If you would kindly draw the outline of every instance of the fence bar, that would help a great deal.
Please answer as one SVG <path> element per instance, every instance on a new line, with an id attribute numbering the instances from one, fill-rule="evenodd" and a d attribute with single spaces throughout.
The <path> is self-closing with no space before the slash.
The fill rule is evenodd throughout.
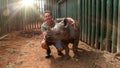
<path id="1" fill-rule="evenodd" d="M 85 5 L 84 7 L 85 3 L 85 0 L 82 0 L 82 40 L 85 41 L 85 26 L 84 28 L 85 24 Z"/>
<path id="2" fill-rule="evenodd" d="M 91 46 L 94 47 L 95 39 L 95 22 L 96 18 L 95 20 L 96 16 L 96 0 L 92 0 L 92 24 L 91 22 L 92 26 L 91 29 L 92 27 L 91 38 Z"/>
<path id="3" fill-rule="evenodd" d="M 92 8 L 91 10 L 92 6 L 92 0 L 88 0 L 88 44 L 91 44 L 91 28 L 92 16 Z"/>
<path id="4" fill-rule="evenodd" d="M 95 40 L 95 48 L 101 49 L 100 48 L 100 28 L 101 16 L 101 0 L 96 0 L 96 29 L 95 33 L 96 31 Z"/>
<path id="5" fill-rule="evenodd" d="M 105 49 L 105 45 L 103 45 L 103 41 L 105 37 L 106 29 L 106 9 L 105 11 L 106 7 L 106 0 L 101 0 L 101 25 L 100 29 L 101 27 L 100 34 L 100 49 L 103 50 Z M 104 43 L 106 43 L 105 41 Z"/>
<path id="6" fill-rule="evenodd" d="M 119 8 L 118 13 L 118 32 L 117 45 L 117 52 L 120 52 L 120 29 L 119 31 L 120 27 L 120 1 L 117 3 L 119 3 L 119 7 L 118 10 Z"/>
<path id="7" fill-rule="evenodd" d="M 80 38 L 78 39 L 82 40 L 82 23 L 81 25 L 82 19 L 81 21 L 82 16 L 81 18 L 82 13 L 81 8 L 82 10 L 82 0 L 78 0 L 78 21 L 80 25 L 79 28 L 80 26 Z"/>
<path id="8" fill-rule="evenodd" d="M 85 0 L 85 41 L 87 44 L 87 38 L 88 34 L 87 30 L 88 32 L 88 0 Z"/>
<path id="9" fill-rule="evenodd" d="M 112 42 L 112 38 L 111 40 L 112 35 L 112 31 L 113 19 L 113 0 L 107 0 L 107 31 L 106 35 L 107 33 L 106 37 L 107 49 L 107 51 L 111 52 L 111 48 L 112 44 L 111 46 Z"/>
<path id="10" fill-rule="evenodd" d="M 112 39 L 112 53 L 115 53 L 117 50 L 117 35 L 118 23 L 118 0 L 114 0 L 113 3 L 114 4 L 113 9 L 113 26 Z"/>
<path id="11" fill-rule="evenodd" d="M 2 0 L 0 0 L 0 38 L 2 35 Z"/>

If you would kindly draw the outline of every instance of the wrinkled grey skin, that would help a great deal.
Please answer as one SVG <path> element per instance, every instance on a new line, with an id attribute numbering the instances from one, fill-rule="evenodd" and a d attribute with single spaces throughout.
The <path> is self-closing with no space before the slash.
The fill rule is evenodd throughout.
<path id="1" fill-rule="evenodd" d="M 65 47 L 65 55 L 66 59 L 69 59 L 70 58 L 69 53 L 69 51 L 68 44 L 71 43 L 73 44 L 73 51 L 75 55 L 73 56 L 77 56 L 77 52 L 79 51 L 77 51 L 79 40 L 79 31 L 80 33 L 79 28 L 79 23 L 75 23 L 77 24 L 77 28 L 75 30 L 73 27 L 71 24 L 71 23 L 68 22 L 67 19 L 64 19 L 64 20 L 60 22 L 55 24 L 55 26 L 51 29 L 49 29 L 45 38 L 46 38 L 46 41 L 52 42 L 61 41 L 63 44 L 64 49 Z"/>

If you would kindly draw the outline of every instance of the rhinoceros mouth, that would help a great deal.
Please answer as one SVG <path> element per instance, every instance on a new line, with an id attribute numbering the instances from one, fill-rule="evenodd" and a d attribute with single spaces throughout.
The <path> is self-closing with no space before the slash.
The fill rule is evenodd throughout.
<path id="1" fill-rule="evenodd" d="M 46 35 L 48 36 L 45 37 L 46 41 L 53 41 L 53 37 L 51 36 Z"/>

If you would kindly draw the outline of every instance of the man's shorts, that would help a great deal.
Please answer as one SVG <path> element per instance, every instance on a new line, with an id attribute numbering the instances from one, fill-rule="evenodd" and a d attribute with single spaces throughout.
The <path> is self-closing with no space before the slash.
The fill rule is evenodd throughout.
<path id="1" fill-rule="evenodd" d="M 61 48 L 62 46 L 62 42 L 61 41 L 53 42 L 46 41 L 46 44 L 49 46 L 53 45 L 57 48 Z"/>
<path id="2" fill-rule="evenodd" d="M 57 48 L 61 48 L 62 46 L 62 42 L 59 41 L 55 42 L 56 49 Z"/>

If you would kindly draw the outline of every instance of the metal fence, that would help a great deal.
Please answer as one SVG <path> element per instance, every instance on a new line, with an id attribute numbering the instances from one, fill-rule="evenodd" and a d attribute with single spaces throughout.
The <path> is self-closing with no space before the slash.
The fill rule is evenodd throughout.
<path id="1" fill-rule="evenodd" d="M 34 1 L 30 0 L 29 1 L 27 0 L 0 0 L 0 37 L 1 37 L 6 34 L 12 31 L 17 30 L 27 30 L 36 29 L 40 28 L 40 25 L 42 21 L 42 17 L 41 15 L 44 11 L 45 6 L 44 6 L 46 1 L 44 0 L 32 0 Z M 29 4 L 30 1 L 32 1 L 30 5 Z"/>
<path id="2" fill-rule="evenodd" d="M 119 11 L 120 7 L 120 1 L 118 0 L 73 0 L 75 1 L 71 0 L 61 0 L 62 2 L 57 5 L 61 6 L 59 8 L 59 17 L 68 17 L 68 16 L 73 18 L 78 22 L 80 23 L 80 40 L 85 42 L 91 46 L 98 49 L 102 50 L 106 50 L 110 52 L 120 52 L 120 24 L 119 20 L 120 16 L 119 18 L 120 10 Z"/>
<path id="3" fill-rule="evenodd" d="M 110 52 L 120 52 L 120 16 L 119 18 L 120 12 L 120 1 L 118 0 L 34 0 L 34 7 L 27 7 L 19 6 L 22 4 L 18 3 L 22 0 L 0 0 L 0 36 L 2 36 L 14 30 L 30 30 L 36 28 L 40 28 L 40 23 L 42 22 L 38 22 L 39 15 L 43 13 L 45 11 L 43 10 L 48 10 L 52 11 L 54 18 L 61 17 L 71 17 L 75 19 L 76 21 L 80 23 L 80 40 L 85 42 L 91 46 L 98 49 L 102 50 L 106 50 Z"/>

